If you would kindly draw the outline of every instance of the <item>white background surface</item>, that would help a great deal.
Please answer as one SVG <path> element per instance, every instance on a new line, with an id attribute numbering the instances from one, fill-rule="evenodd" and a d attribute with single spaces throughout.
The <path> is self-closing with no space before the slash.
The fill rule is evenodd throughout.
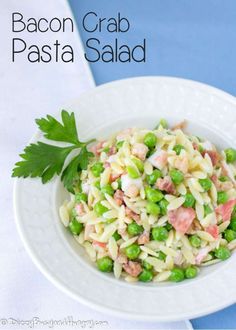
<path id="1" fill-rule="evenodd" d="M 99 313 L 74 301 L 62 293 L 49 282 L 36 268 L 26 253 L 15 228 L 12 206 L 12 191 L 13 181 L 10 177 L 12 167 L 18 159 L 18 155 L 29 140 L 36 128 L 34 119 L 57 111 L 61 105 L 77 97 L 87 89 L 95 87 L 89 70 L 83 60 L 83 53 L 77 32 L 71 33 L 37 33 L 31 34 L 22 32 L 21 36 L 30 44 L 46 44 L 53 43 L 57 38 L 63 44 L 73 44 L 76 60 L 74 64 L 59 64 L 53 62 L 49 64 L 31 64 L 22 57 L 14 63 L 11 62 L 11 40 L 13 36 L 11 32 L 11 13 L 18 10 L 26 17 L 66 17 L 70 16 L 69 8 L 66 2 L 62 0 L 40 0 L 36 1 L 24 0 L 2 0 L 0 6 L 1 55 L 0 60 L 0 191 L 1 218 L 0 235 L 0 329 L 9 329 L 14 327 L 9 325 L 4 325 L 1 319 L 30 320 L 36 316 L 43 320 L 63 320 L 69 316 L 76 320 L 98 320 L 107 321 L 108 325 L 102 328 L 121 329 L 157 329 L 161 328 L 170 329 L 186 329 L 185 322 L 178 322 L 174 324 L 165 324 L 134 322 L 119 319 Z M 18 329 L 23 328 L 15 323 L 14 328 Z M 47 328 L 37 324 L 36 329 Z M 32 103 L 38 105 L 32 108 Z"/>

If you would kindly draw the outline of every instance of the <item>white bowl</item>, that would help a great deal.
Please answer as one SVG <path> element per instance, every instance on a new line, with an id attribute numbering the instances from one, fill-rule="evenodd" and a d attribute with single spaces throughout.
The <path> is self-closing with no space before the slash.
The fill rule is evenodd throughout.
<path id="1" fill-rule="evenodd" d="M 99 272 L 88 259 L 83 249 L 76 242 L 60 222 L 58 212 L 59 206 L 67 195 L 58 178 L 43 186 L 39 179 L 20 179 L 15 182 L 14 201 L 17 227 L 27 250 L 35 263 L 39 268 L 56 286 L 75 299 L 99 310 L 113 313 L 118 316 L 141 320 L 150 320 L 167 321 L 194 318 L 220 309 L 235 302 L 236 292 L 236 279 L 235 254 L 226 262 L 204 268 L 197 279 L 185 281 L 178 284 L 167 283 L 161 284 L 144 284 L 140 283 L 130 284 Z M 208 138 L 220 148 L 235 144 L 236 134 L 236 102 L 235 98 L 221 91 L 203 84 L 182 79 L 162 77 L 147 77 L 123 80 L 103 85 L 85 94 L 66 109 L 75 112 L 77 120 L 80 139 L 87 139 L 93 137 L 106 137 L 112 132 L 129 126 L 153 127 L 158 123 L 159 119 L 164 117 L 172 124 L 185 119 L 189 122 L 188 130 L 195 134 Z M 34 142 L 42 137 L 38 132 L 31 141 Z"/>

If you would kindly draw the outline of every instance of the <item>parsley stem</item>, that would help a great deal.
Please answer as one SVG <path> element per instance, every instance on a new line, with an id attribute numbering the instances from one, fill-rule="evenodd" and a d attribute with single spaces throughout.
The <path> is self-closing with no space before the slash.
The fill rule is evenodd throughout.
<path id="1" fill-rule="evenodd" d="M 92 139 L 88 140 L 90 141 L 85 142 L 85 145 L 87 145 L 91 143 L 96 141 L 96 139 L 94 138 Z"/>

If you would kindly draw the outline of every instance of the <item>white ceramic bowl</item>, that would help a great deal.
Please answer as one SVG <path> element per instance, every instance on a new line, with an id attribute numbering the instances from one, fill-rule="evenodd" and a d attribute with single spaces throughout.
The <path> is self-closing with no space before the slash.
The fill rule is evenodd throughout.
<path id="1" fill-rule="evenodd" d="M 81 248 L 60 222 L 58 212 L 59 206 L 67 195 L 59 180 L 55 180 L 46 185 L 42 185 L 40 180 L 36 179 L 16 180 L 14 198 L 16 220 L 19 231 L 26 248 L 35 263 L 39 268 L 56 286 L 75 299 L 99 310 L 113 313 L 119 316 L 141 320 L 147 320 L 170 321 L 197 317 L 217 310 L 235 302 L 236 292 L 236 279 L 235 254 L 228 261 L 203 269 L 197 279 L 187 281 L 177 284 L 166 283 L 162 284 L 144 284 L 140 283 L 130 284 L 99 272 L 90 262 Z M 236 103 L 235 98 L 217 89 L 195 82 L 176 78 L 158 77 L 146 77 L 119 81 L 103 85 L 85 94 L 66 109 L 75 111 L 80 139 L 87 139 L 93 137 L 106 137 L 112 132 L 127 127 L 136 126 L 152 128 L 158 123 L 159 119 L 165 117 L 171 125 L 186 118 L 189 123 L 188 130 L 193 133 L 210 139 L 219 147 L 233 146 L 236 139 Z M 43 137 L 38 133 L 32 138 L 33 142 Z"/>

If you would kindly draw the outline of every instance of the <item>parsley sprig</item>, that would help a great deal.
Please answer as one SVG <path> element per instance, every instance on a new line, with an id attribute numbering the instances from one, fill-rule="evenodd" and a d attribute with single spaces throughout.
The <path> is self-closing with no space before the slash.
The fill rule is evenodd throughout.
<path id="1" fill-rule="evenodd" d="M 56 175 L 61 175 L 61 179 L 66 189 L 74 194 L 74 184 L 79 175 L 82 170 L 87 168 L 90 158 L 95 155 L 87 150 L 87 145 L 93 141 L 82 142 L 79 140 L 76 126 L 74 113 L 69 113 L 63 109 L 61 114 L 62 124 L 53 117 L 48 114 L 46 118 L 36 119 L 36 122 L 40 130 L 44 133 L 44 137 L 50 140 L 69 143 L 69 146 L 61 147 L 41 142 L 31 144 L 24 149 L 24 153 L 19 156 L 23 159 L 16 163 L 12 173 L 12 177 L 32 177 L 30 178 L 41 177 L 42 183 L 46 183 Z M 67 158 L 73 150 L 77 150 L 77 155 L 64 167 Z"/>

